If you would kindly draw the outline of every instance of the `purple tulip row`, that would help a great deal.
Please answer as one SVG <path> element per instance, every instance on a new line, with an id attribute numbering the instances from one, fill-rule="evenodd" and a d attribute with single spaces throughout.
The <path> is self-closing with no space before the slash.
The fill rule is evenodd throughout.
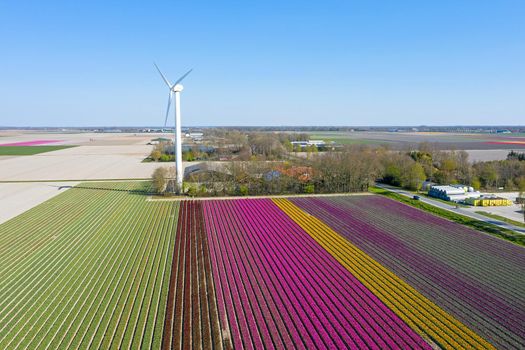
<path id="1" fill-rule="evenodd" d="M 480 278 L 477 269 L 498 271 L 498 266 L 505 266 L 506 261 L 489 253 L 495 249 L 493 239 L 502 246 L 502 250 L 510 251 L 517 262 L 525 256 L 525 250 L 520 247 L 508 247 L 509 243 L 480 233 L 412 208 L 382 197 L 357 197 L 292 199 L 294 203 L 313 215 L 318 217 L 361 249 L 409 283 L 437 304 L 497 346 L 508 348 L 519 348 L 525 346 L 525 332 L 522 326 L 525 322 L 525 311 L 523 307 L 523 289 L 521 294 L 510 295 L 506 291 L 498 289 L 497 281 L 487 282 L 486 278 Z M 490 240 L 491 245 L 476 248 L 477 256 L 473 256 L 470 247 L 463 250 L 461 246 L 466 244 L 459 239 L 455 247 L 447 247 L 448 240 L 454 241 L 454 235 L 459 236 L 465 235 L 482 240 Z M 434 255 L 433 250 L 447 250 L 454 251 L 459 257 L 452 256 L 446 259 Z M 521 288 L 514 278 L 507 277 L 506 283 L 510 285 L 518 284 L 516 288 Z M 523 269 L 524 265 L 508 267 L 511 269 Z M 488 255 L 489 263 L 482 261 L 484 255 Z"/>
<path id="2" fill-rule="evenodd" d="M 402 348 L 429 348 L 426 342 L 403 322 L 374 295 L 269 199 L 248 199 L 225 201 L 206 201 L 203 205 L 204 219 L 210 247 L 212 268 L 218 305 L 219 317 L 223 334 L 229 334 L 233 347 L 238 348 Z"/>
<path id="3" fill-rule="evenodd" d="M 434 215 L 429 214 L 415 208 L 384 197 L 376 196 L 364 202 L 366 208 L 373 210 L 378 208 L 383 209 L 385 213 L 395 216 L 410 220 L 415 224 L 426 225 L 432 224 L 434 228 L 439 228 L 444 239 L 455 244 L 462 243 L 461 248 L 475 253 L 482 252 L 489 252 L 490 256 L 497 260 L 523 265 L 525 265 L 525 255 L 522 247 L 486 234 L 480 234 L 480 232 Z"/>
<path id="4" fill-rule="evenodd" d="M 491 294 L 505 298 L 510 304 L 521 308 L 522 312 L 525 311 L 525 299 L 521 297 L 525 289 L 525 281 L 521 279 L 514 279 L 516 275 L 523 274 L 525 263 L 524 248 L 440 218 L 425 213 L 416 209 L 385 198 L 379 197 L 377 202 L 369 201 L 357 207 L 365 213 L 373 212 L 379 208 L 383 208 L 384 213 L 379 217 L 374 217 L 373 224 L 380 228 L 385 227 L 387 231 L 392 231 L 408 245 L 414 249 L 423 251 L 434 260 L 439 261 L 453 268 L 456 272 L 469 276 L 485 290 Z M 425 218 L 431 220 L 431 224 L 425 222 Z M 417 231 L 417 235 L 412 233 Z"/>
<path id="5" fill-rule="evenodd" d="M 375 207 L 385 208 L 388 215 L 381 215 L 380 225 L 384 225 L 390 221 L 396 223 L 403 222 L 401 225 L 395 225 L 395 229 L 391 229 L 389 224 L 386 230 L 400 233 L 402 240 L 408 244 L 411 249 L 420 251 L 435 261 L 445 265 L 454 271 L 454 275 L 459 276 L 465 281 L 489 294 L 495 298 L 501 298 L 506 305 L 505 318 L 509 317 L 509 312 L 515 312 L 523 318 L 525 314 L 525 280 L 514 278 L 525 273 L 525 252 L 524 248 L 503 240 L 493 237 L 443 219 L 427 214 L 419 210 L 385 198 L 379 197 L 379 203 L 370 203 Z M 415 235 L 410 231 L 417 232 L 417 236 L 426 235 L 424 240 L 411 240 Z M 432 220 L 439 219 L 440 221 L 431 225 L 425 224 L 425 218 Z M 408 229 L 404 222 L 414 222 Z M 486 303 L 494 303 L 491 299 L 484 299 Z M 359 208 L 370 212 L 367 208 L 361 205 Z"/>

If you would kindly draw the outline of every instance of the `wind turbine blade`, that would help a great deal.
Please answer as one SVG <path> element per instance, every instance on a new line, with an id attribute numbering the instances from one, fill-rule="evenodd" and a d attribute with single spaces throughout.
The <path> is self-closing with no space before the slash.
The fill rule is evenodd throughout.
<path id="1" fill-rule="evenodd" d="M 173 85 L 171 85 L 171 84 L 164 75 L 156 64 L 155 62 L 154 64 L 157 70 L 166 84 L 167 84 L 170 89 L 171 89 Z"/>
<path id="2" fill-rule="evenodd" d="M 168 101 L 166 113 L 164 127 L 166 127 L 169 114 L 170 107 L 172 98 L 172 94 L 170 90 Z"/>
<path id="3" fill-rule="evenodd" d="M 180 78 L 176 81 L 174 85 L 176 85 L 180 83 L 185 77 L 191 73 L 193 69 L 191 69 Z"/>

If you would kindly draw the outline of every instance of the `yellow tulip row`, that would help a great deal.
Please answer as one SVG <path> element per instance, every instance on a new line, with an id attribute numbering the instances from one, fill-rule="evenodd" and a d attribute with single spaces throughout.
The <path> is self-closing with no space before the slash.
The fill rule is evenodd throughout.
<path id="1" fill-rule="evenodd" d="M 340 235 L 320 220 L 304 211 L 286 199 L 273 199 L 274 203 L 330 253 L 385 304 L 413 329 L 430 343 L 434 343 L 445 349 L 471 348 L 480 349 L 494 349 L 493 346 L 462 323 L 446 312 L 397 276 Z"/>

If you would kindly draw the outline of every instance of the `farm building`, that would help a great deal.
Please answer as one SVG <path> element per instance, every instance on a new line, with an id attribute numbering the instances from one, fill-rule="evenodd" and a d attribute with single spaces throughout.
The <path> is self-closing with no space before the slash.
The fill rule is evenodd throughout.
<path id="1" fill-rule="evenodd" d="M 433 197 L 443 199 L 443 200 L 456 202 L 463 201 L 469 198 L 476 198 L 480 197 L 480 192 L 476 191 L 471 187 L 460 185 L 446 185 L 444 186 L 431 186 L 428 194 Z"/>
<path id="2" fill-rule="evenodd" d="M 185 136 L 188 137 L 194 138 L 199 137 L 201 138 L 205 135 L 201 132 L 188 132 L 190 133 L 186 133 Z"/>
<path id="3" fill-rule="evenodd" d="M 294 146 L 298 145 L 299 146 L 303 148 L 304 147 L 311 146 L 313 145 L 317 147 L 321 147 L 325 146 L 325 142 L 322 140 L 309 140 L 307 141 L 293 141 L 290 143 Z"/>
<path id="4" fill-rule="evenodd" d="M 184 137 L 191 138 L 194 142 L 201 141 L 204 139 L 204 133 L 200 132 L 186 132 Z"/>
<path id="5" fill-rule="evenodd" d="M 491 206 L 508 206 L 512 205 L 512 201 L 508 199 L 499 197 L 492 195 L 485 195 L 478 198 L 466 198 L 465 203 L 475 206 L 484 206 L 482 207 Z"/>

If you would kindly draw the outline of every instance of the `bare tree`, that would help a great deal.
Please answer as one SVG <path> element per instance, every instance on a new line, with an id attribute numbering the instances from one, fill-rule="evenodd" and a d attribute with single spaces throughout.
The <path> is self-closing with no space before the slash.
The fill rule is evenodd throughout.
<path id="1" fill-rule="evenodd" d="M 169 167 L 159 167 L 153 172 L 152 177 L 153 186 L 156 192 L 160 194 L 165 194 L 163 193 L 174 191 L 174 183 L 173 179 L 175 178 L 175 171 L 173 167 L 167 168 Z"/>
<path id="2" fill-rule="evenodd" d="M 317 192 L 345 192 L 366 191 L 368 187 L 373 184 L 375 180 L 379 175 L 380 168 L 376 151 L 368 147 L 352 146 L 341 152 L 337 152 L 329 153 L 322 157 L 318 157 L 311 163 L 314 168 L 313 182 Z"/>
<path id="3" fill-rule="evenodd" d="M 248 139 L 252 153 L 252 154 L 256 155 L 260 155 L 264 159 L 280 159 L 285 151 L 283 144 L 281 143 L 276 135 L 268 133 L 253 133 L 249 135 Z"/>

